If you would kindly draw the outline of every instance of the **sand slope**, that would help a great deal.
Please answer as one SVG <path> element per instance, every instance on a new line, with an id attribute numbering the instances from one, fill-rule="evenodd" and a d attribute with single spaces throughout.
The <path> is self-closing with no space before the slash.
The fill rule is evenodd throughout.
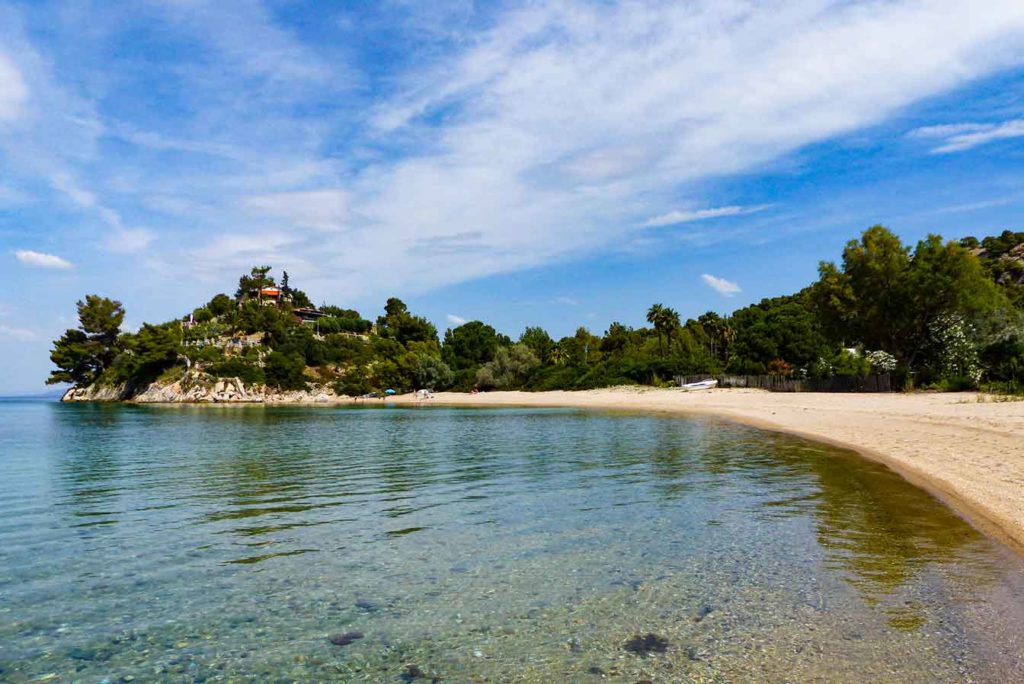
<path id="1" fill-rule="evenodd" d="M 726 389 L 686 393 L 676 389 L 614 388 L 579 392 L 495 392 L 479 394 L 440 393 L 425 401 L 410 395 L 388 399 L 400 403 L 421 403 L 469 406 L 565 406 L 602 409 L 646 410 L 713 415 L 769 429 L 784 431 L 853 448 L 868 457 L 882 461 L 914 483 L 929 490 L 984 531 L 1024 552 L 1024 401 L 996 402 L 974 394 L 874 394 L 770 393 L 758 390 Z"/>

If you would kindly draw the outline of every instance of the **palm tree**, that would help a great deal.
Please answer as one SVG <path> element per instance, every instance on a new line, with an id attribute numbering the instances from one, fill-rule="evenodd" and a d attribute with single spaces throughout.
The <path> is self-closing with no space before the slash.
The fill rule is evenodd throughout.
<path id="1" fill-rule="evenodd" d="M 656 303 L 651 306 L 647 313 L 646 319 L 654 328 L 658 336 L 659 346 L 659 354 L 664 357 L 664 352 L 662 344 L 662 328 L 664 317 L 665 307 L 661 304 Z"/>
<path id="2" fill-rule="evenodd" d="M 551 350 L 549 358 L 555 365 L 560 366 L 564 365 L 568 358 L 567 352 L 565 350 L 561 345 L 557 345 Z"/>
<path id="3" fill-rule="evenodd" d="M 680 327 L 680 317 L 677 311 L 671 308 L 665 307 L 662 312 L 662 326 L 666 334 L 667 340 L 667 346 L 669 353 L 671 353 L 672 343 L 672 333 Z"/>

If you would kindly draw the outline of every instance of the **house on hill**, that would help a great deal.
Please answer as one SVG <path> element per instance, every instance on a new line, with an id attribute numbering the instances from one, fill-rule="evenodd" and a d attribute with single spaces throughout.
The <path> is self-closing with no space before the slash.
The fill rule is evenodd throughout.
<path id="1" fill-rule="evenodd" d="M 261 303 L 265 305 L 271 304 L 278 305 L 284 300 L 284 294 L 281 288 L 274 286 L 267 286 L 259 289 L 258 294 L 258 298 Z"/>
<path id="2" fill-rule="evenodd" d="M 315 324 L 318 319 L 327 315 L 323 312 L 311 307 L 292 308 L 292 312 L 298 322 L 302 323 Z"/>

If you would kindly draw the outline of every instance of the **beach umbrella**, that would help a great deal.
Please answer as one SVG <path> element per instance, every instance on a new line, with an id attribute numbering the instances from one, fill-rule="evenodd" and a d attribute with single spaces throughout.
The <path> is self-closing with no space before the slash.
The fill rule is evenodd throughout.
<path id="1" fill-rule="evenodd" d="M 396 392 L 394 389 L 390 389 L 390 388 L 385 390 L 385 394 L 390 396 L 396 394 Z"/>

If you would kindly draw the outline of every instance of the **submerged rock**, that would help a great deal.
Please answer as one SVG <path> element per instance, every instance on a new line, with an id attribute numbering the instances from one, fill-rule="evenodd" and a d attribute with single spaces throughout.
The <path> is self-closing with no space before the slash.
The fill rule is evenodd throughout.
<path id="1" fill-rule="evenodd" d="M 110 652 L 102 649 L 88 648 L 72 648 L 67 652 L 68 657 L 72 659 L 84 661 L 104 661 L 109 660 L 111 656 Z"/>
<path id="2" fill-rule="evenodd" d="M 645 656 L 651 653 L 663 653 L 667 650 L 669 643 L 667 639 L 652 633 L 644 635 L 637 635 L 627 641 L 624 645 L 625 650 L 640 655 Z"/>
<path id="3" fill-rule="evenodd" d="M 353 604 L 355 608 L 367 613 L 375 613 L 381 611 L 381 606 L 373 601 L 363 599 L 359 599 Z"/>
<path id="4" fill-rule="evenodd" d="M 363 633 L 356 631 L 352 631 L 333 635 L 329 637 L 330 643 L 339 646 L 346 646 L 364 637 Z"/>
<path id="5" fill-rule="evenodd" d="M 713 612 L 714 608 L 710 605 L 704 604 L 698 611 L 694 618 L 694 622 L 701 622 Z"/>
<path id="6" fill-rule="evenodd" d="M 400 678 L 405 682 L 410 683 L 418 680 L 429 680 L 432 684 L 436 684 L 441 681 L 441 677 L 433 674 L 429 674 L 417 665 L 413 664 L 407 664 L 405 669 Z"/>

